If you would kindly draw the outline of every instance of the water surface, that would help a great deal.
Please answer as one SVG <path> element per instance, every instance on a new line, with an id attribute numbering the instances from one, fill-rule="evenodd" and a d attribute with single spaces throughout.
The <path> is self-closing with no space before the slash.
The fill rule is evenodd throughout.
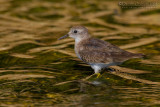
<path id="1" fill-rule="evenodd" d="M 158 3 L 155 8 L 143 8 L 139 7 L 131 8 L 127 5 L 125 9 L 118 5 L 118 1 L 94 0 L 91 1 L 87 0 L 1 0 L 0 3 L 0 105 L 3 106 L 41 106 L 70 107 L 74 106 L 79 107 L 88 107 L 135 106 L 151 106 L 156 107 L 160 106 L 160 24 L 160 8 Z M 144 59 L 136 59 L 130 60 L 118 67 L 113 68 L 120 70 L 116 72 L 104 72 L 100 78 L 98 79 L 94 76 L 85 82 L 79 80 L 85 78 L 93 74 L 93 70 L 77 58 L 74 52 L 74 40 L 70 38 L 64 39 L 58 42 L 57 39 L 67 33 L 69 28 L 74 25 L 82 25 L 86 26 L 94 37 L 110 42 L 128 51 L 138 53 L 143 53 L 146 55 Z"/>

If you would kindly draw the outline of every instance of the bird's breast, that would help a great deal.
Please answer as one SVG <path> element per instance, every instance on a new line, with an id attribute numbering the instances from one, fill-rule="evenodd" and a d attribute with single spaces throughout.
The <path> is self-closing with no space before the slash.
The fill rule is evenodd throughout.
<path id="1" fill-rule="evenodd" d="M 75 48 L 75 52 L 78 58 L 82 60 L 78 50 L 76 49 Z"/>
<path id="2" fill-rule="evenodd" d="M 80 51 L 81 51 L 85 48 L 84 47 L 78 44 L 75 44 L 75 52 L 78 58 L 82 60 L 80 53 L 79 55 Z"/>

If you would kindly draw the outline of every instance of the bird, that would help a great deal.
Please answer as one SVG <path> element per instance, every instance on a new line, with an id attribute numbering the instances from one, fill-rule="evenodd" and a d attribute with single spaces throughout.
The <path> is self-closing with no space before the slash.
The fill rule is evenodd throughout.
<path id="1" fill-rule="evenodd" d="M 109 66 L 114 66 L 119 65 L 128 60 L 134 58 L 142 58 L 143 56 L 143 54 L 139 53 L 132 53 L 125 50 L 121 49 L 117 46 L 110 43 L 106 41 L 105 41 L 92 37 L 87 28 L 83 26 L 77 25 L 78 26 L 73 26 L 67 34 L 63 36 L 58 39 L 59 40 L 69 37 L 75 39 L 75 43 L 74 48 L 76 54 L 78 58 L 87 64 L 91 66 L 91 68 L 94 70 L 94 74 L 97 74 L 97 78 L 101 75 L 100 72 L 102 69 L 109 68 Z"/>

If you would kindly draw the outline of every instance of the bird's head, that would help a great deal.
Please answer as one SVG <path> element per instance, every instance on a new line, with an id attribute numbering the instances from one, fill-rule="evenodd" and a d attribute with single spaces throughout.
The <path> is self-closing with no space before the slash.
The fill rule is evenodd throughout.
<path id="1" fill-rule="evenodd" d="M 79 40 L 84 39 L 90 37 L 89 32 L 88 34 L 88 29 L 82 26 L 76 26 L 72 27 L 68 33 L 68 34 L 65 35 L 59 38 L 60 39 L 58 40 L 63 39 L 67 37 L 70 37 L 76 39 L 74 40 Z"/>

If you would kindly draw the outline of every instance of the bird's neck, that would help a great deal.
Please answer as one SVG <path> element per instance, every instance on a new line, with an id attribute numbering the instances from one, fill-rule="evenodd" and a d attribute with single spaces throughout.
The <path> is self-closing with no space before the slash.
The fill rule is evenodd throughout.
<path id="1" fill-rule="evenodd" d="M 83 38 L 81 38 L 77 37 L 76 39 L 75 37 L 75 44 L 77 44 L 83 40 Z"/>
<path id="2" fill-rule="evenodd" d="M 90 35 L 88 35 L 84 37 L 79 37 L 75 38 L 75 44 L 79 44 L 81 42 L 86 40 L 90 38 Z"/>
<path id="3" fill-rule="evenodd" d="M 75 41 L 75 50 L 77 54 L 77 50 L 78 52 L 79 47 L 81 47 L 85 41 L 86 41 L 91 37 L 88 37 L 84 38 L 76 38 Z"/>

